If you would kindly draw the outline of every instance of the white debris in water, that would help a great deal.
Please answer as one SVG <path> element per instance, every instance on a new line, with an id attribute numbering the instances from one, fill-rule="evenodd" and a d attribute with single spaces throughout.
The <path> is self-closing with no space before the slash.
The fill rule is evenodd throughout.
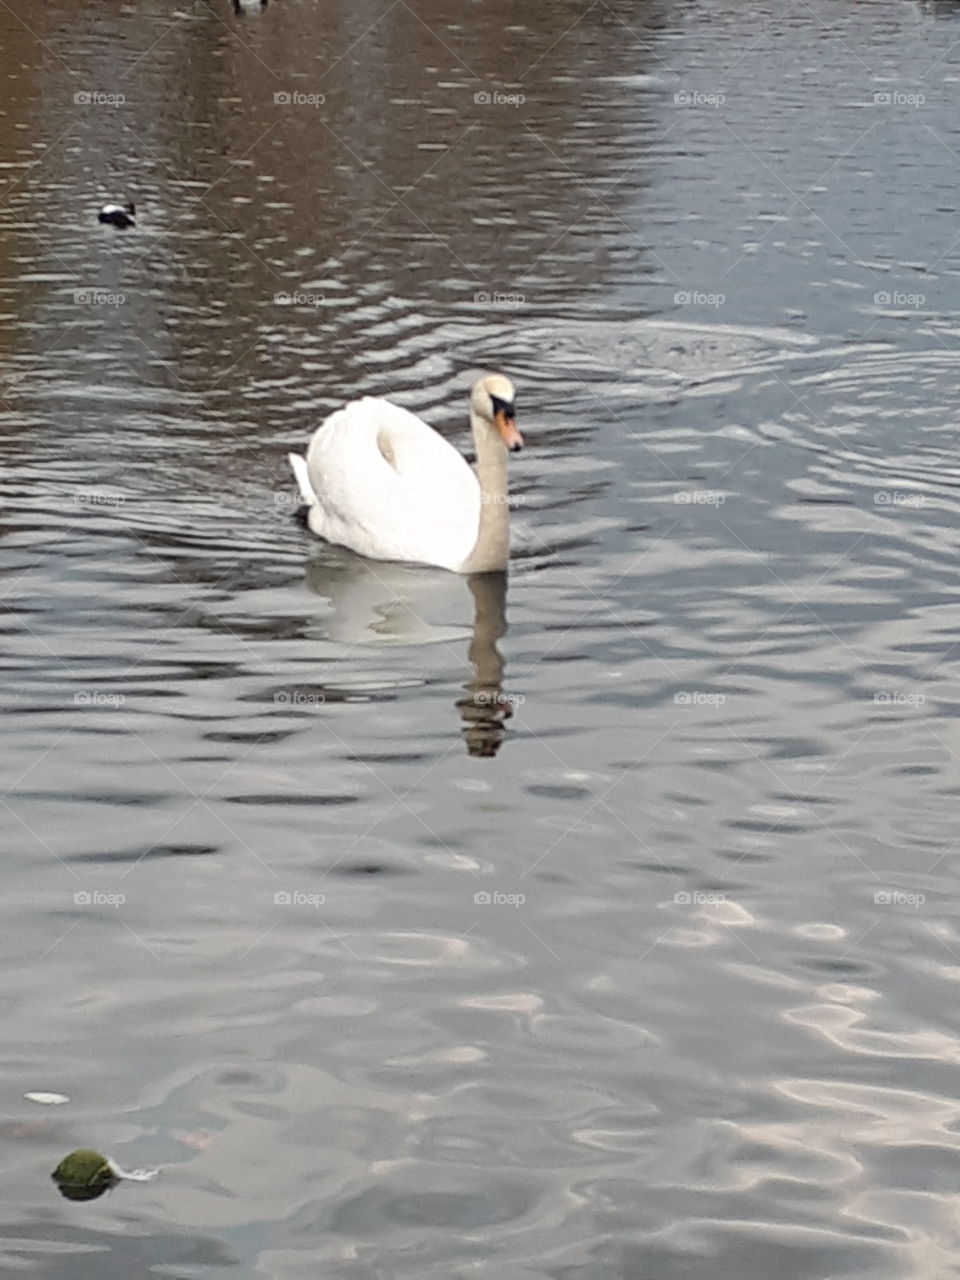
<path id="1" fill-rule="evenodd" d="M 116 1164 L 112 1159 L 108 1158 L 107 1162 L 111 1172 L 116 1178 L 141 1182 L 150 1182 L 158 1176 L 159 1170 L 137 1169 L 126 1171 Z"/>
<path id="2" fill-rule="evenodd" d="M 24 1093 L 24 1098 L 33 1102 L 43 1105 L 55 1106 L 64 1104 L 70 1101 L 69 1097 L 58 1093 L 38 1091 Z"/>

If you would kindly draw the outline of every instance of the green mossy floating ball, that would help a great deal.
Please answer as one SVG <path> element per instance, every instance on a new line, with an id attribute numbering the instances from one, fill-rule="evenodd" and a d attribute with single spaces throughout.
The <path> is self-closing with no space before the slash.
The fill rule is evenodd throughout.
<path id="1" fill-rule="evenodd" d="M 100 1153 L 89 1149 L 79 1149 L 65 1156 L 51 1175 L 65 1197 L 72 1199 L 92 1199 L 105 1191 L 117 1181 L 108 1159 Z"/>

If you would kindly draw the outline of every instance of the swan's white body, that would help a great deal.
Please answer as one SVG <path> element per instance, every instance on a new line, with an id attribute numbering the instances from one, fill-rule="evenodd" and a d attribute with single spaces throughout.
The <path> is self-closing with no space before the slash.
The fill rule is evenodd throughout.
<path id="1" fill-rule="evenodd" d="M 509 549 L 506 467 L 506 447 L 520 448 L 521 439 L 513 424 L 513 387 L 504 377 L 492 375 L 476 384 L 471 402 L 471 418 L 477 449 L 477 475 L 457 450 L 414 414 L 384 399 L 365 397 L 330 415 L 316 431 L 304 457 L 288 455 L 308 513 L 308 524 L 316 535 L 373 559 L 429 564 L 457 572 L 477 572 L 505 568 Z"/>
<path id="2" fill-rule="evenodd" d="M 360 554 L 375 559 L 438 564 L 453 570 L 469 556 L 478 536 L 481 491 L 476 477 L 463 456 L 437 433 L 410 412 L 383 399 L 369 397 L 353 402 L 330 416 L 310 440 L 305 467 L 314 497 L 308 516 L 313 532 L 333 543 L 348 546 Z"/>

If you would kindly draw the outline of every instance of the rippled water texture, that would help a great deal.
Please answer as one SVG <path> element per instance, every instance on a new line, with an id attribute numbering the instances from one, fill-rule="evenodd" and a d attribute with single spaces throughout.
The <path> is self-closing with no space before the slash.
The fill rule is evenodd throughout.
<path id="1" fill-rule="evenodd" d="M 276 0 L 235 13 L 231 1 L 10 0 L 0 21 L 0 446 L 3 711 L 1 723 L 2 1272 L 66 1280 L 552 1277 L 558 1280 L 939 1280 L 959 1273 L 960 922 L 956 892 L 960 635 L 957 307 L 960 26 L 952 3 L 489 2 Z M 359 561 L 305 534 L 284 457 L 343 399 L 388 393 L 467 450 L 466 393 L 479 368 L 511 375 L 528 449 L 512 462 L 514 557 L 509 583 Z M 79 1204 L 62 1198 L 49 1174 L 77 1146 L 161 1175 Z M 100 203 L 132 196 L 139 218 L 126 232 L 96 222 Z M 22 1098 L 32 1090 L 67 1095 L 56 1108 Z"/>

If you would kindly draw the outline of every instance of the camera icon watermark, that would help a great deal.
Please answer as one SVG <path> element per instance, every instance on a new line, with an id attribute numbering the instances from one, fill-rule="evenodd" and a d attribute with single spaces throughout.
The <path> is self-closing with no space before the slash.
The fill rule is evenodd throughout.
<path id="1" fill-rule="evenodd" d="M 84 706 L 118 708 L 122 706 L 126 700 L 125 696 L 119 693 L 94 690 L 77 691 L 73 697 L 73 705 L 78 706 Z"/>
<path id="2" fill-rule="evenodd" d="M 518 292 L 480 290 L 474 293 L 473 298 L 474 305 L 485 305 L 517 308 L 525 304 L 525 295 Z"/>
<path id="3" fill-rule="evenodd" d="M 916 908 L 923 905 L 927 899 L 923 893 L 907 893 L 897 890 L 877 890 L 873 896 L 874 905 L 906 906 Z"/>
<path id="4" fill-rule="evenodd" d="M 75 305 L 92 306 L 110 306 L 117 307 L 123 305 L 126 300 L 124 293 L 116 293 L 93 288 L 79 289 L 73 291 L 73 301 Z"/>
<path id="5" fill-rule="evenodd" d="M 723 705 L 727 699 L 725 694 L 699 690 L 679 691 L 672 696 L 674 704 L 680 706 L 705 706 L 718 707 Z"/>
<path id="6" fill-rule="evenodd" d="M 313 709 L 324 706 L 326 701 L 325 695 L 321 693 L 304 692 L 299 690 L 280 690 L 273 695 L 273 701 L 276 706 L 304 709 Z"/>
<path id="7" fill-rule="evenodd" d="M 475 892 L 473 896 L 474 905 L 487 905 L 521 907 L 526 901 L 526 896 L 521 893 L 505 893 L 498 891 L 488 891 L 484 890 Z"/>
<path id="8" fill-rule="evenodd" d="M 495 90 L 476 92 L 473 97 L 474 103 L 478 105 L 488 105 L 520 107 L 528 100 L 522 93 L 509 93 Z"/>
<path id="9" fill-rule="evenodd" d="M 725 294 L 692 290 L 681 290 L 674 293 L 674 304 L 680 306 L 694 306 L 719 308 L 724 305 L 726 298 Z"/>
<path id="10" fill-rule="evenodd" d="M 675 905 L 716 906 L 726 902 L 727 898 L 723 892 L 694 890 L 692 891 L 680 891 L 674 894 L 673 901 Z"/>
<path id="11" fill-rule="evenodd" d="M 498 690 L 478 690 L 474 696 L 473 701 L 475 705 L 505 706 L 510 708 L 523 705 L 526 700 L 525 695 L 508 693 Z"/>
<path id="12" fill-rule="evenodd" d="M 874 492 L 873 499 L 873 505 L 878 506 L 907 507 L 920 508 L 926 503 L 926 495 L 911 492 L 882 490 Z"/>
<path id="13" fill-rule="evenodd" d="M 528 500 L 526 495 L 515 493 L 497 494 L 490 494 L 480 493 L 480 499 L 481 505 L 507 506 L 513 508 L 517 508 L 523 506 Z"/>
<path id="14" fill-rule="evenodd" d="M 309 893 L 296 891 L 279 891 L 274 893 L 273 900 L 275 905 L 309 906 L 315 909 L 325 904 L 327 898 L 321 893 Z"/>
<path id="15" fill-rule="evenodd" d="M 273 101 L 275 105 L 286 106 L 307 106 L 315 108 L 325 104 L 326 100 L 325 95 L 321 93 L 305 93 L 298 91 L 278 91 L 273 93 Z"/>
<path id="16" fill-rule="evenodd" d="M 695 505 L 721 507 L 726 502 L 726 495 L 718 491 L 696 490 L 681 491 L 673 495 L 674 503 L 680 505 Z"/>
<path id="17" fill-rule="evenodd" d="M 679 90 L 674 95 L 674 103 L 679 106 L 692 107 L 707 107 L 715 109 L 723 105 L 726 100 L 726 95 L 721 92 L 706 93 L 694 90 Z"/>
<path id="18" fill-rule="evenodd" d="M 918 107 L 924 105 L 926 100 L 925 95 L 921 92 L 906 93 L 899 91 L 876 91 L 873 96 L 874 105 L 884 105 Z"/>
<path id="19" fill-rule="evenodd" d="M 326 300 L 324 293 L 296 291 L 280 291 L 274 294 L 274 304 L 284 306 L 309 306 L 318 307 L 323 306 Z"/>
<path id="20" fill-rule="evenodd" d="M 123 494 L 114 494 L 95 491 L 74 493 L 73 500 L 76 505 L 82 507 L 99 507 L 122 506 L 126 500 Z"/>
<path id="21" fill-rule="evenodd" d="M 880 306 L 904 308 L 908 307 L 916 309 L 924 306 L 926 302 L 926 297 L 923 293 L 894 290 L 890 291 L 882 290 L 876 292 L 873 296 L 874 305 Z"/>
<path id="22" fill-rule="evenodd" d="M 125 104 L 127 98 L 121 93 L 106 93 L 96 90 L 80 91 L 73 93 L 73 104 L 80 106 L 87 106 L 91 105 L 116 107 Z"/>
<path id="23" fill-rule="evenodd" d="M 892 691 L 878 691 L 873 696 L 874 705 L 902 706 L 916 708 L 923 705 L 926 700 L 925 695 L 921 693 L 911 693 L 896 690 Z"/>
<path id="24" fill-rule="evenodd" d="M 106 893 L 99 891 L 79 891 L 74 893 L 73 900 L 74 904 L 80 906 L 110 906 L 117 908 L 126 902 L 126 896 L 121 893 Z"/>

